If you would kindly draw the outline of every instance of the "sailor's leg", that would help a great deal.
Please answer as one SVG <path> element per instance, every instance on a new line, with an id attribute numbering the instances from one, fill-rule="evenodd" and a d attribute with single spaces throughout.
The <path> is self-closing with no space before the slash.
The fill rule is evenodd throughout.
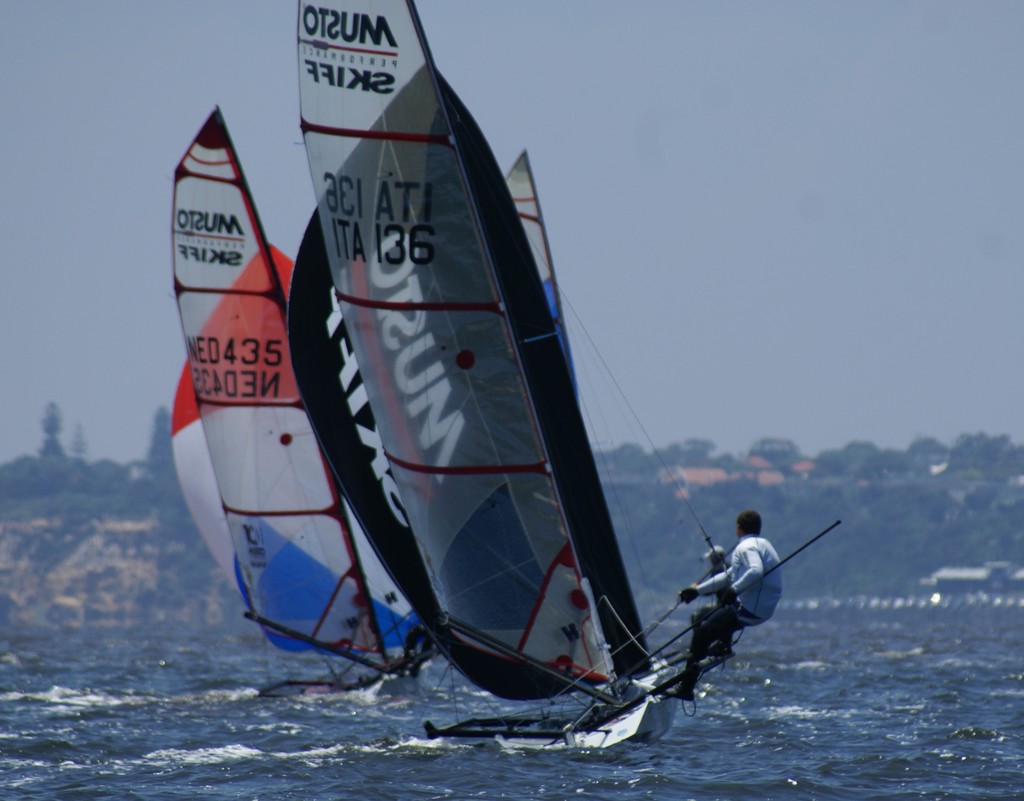
<path id="1" fill-rule="evenodd" d="M 736 610 L 730 606 L 720 606 L 704 619 L 695 628 L 691 639 L 689 664 L 695 664 L 708 655 L 708 647 L 714 642 L 719 641 L 731 642 L 731 636 L 741 625 L 738 620 Z"/>
<path id="2" fill-rule="evenodd" d="M 685 701 L 693 700 L 695 686 L 701 674 L 699 664 L 708 654 L 708 650 L 712 643 L 723 641 L 730 644 L 732 635 L 738 628 L 742 627 L 738 620 L 736 610 L 729 606 L 721 606 L 715 610 L 696 626 L 691 639 L 690 655 L 685 668 L 680 674 L 677 682 L 668 694 L 678 697 Z"/>

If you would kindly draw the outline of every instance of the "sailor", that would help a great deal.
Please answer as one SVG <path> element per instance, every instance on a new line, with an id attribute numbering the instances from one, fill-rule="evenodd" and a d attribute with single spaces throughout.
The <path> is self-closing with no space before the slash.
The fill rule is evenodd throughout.
<path id="1" fill-rule="evenodd" d="M 737 515 L 736 532 L 739 541 L 732 554 L 728 569 L 714 574 L 702 581 L 679 591 L 679 599 L 688 604 L 701 595 L 718 594 L 718 606 L 708 615 L 695 621 L 687 664 L 678 681 L 665 693 L 686 700 L 693 700 L 693 690 L 701 671 L 700 662 L 714 650 L 716 656 L 731 656 L 732 635 L 743 627 L 759 625 L 769 619 L 774 612 L 782 593 L 781 571 L 773 570 L 779 563 L 779 557 L 770 542 L 760 535 L 762 523 L 760 514 L 754 510 L 746 510 Z"/>

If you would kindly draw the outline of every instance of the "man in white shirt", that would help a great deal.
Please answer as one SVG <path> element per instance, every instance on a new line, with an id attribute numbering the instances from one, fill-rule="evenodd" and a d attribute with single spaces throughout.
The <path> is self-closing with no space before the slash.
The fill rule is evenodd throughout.
<path id="1" fill-rule="evenodd" d="M 736 532 L 739 542 L 733 552 L 728 569 L 680 591 L 679 599 L 689 604 L 699 596 L 720 592 L 720 604 L 715 610 L 695 624 L 686 668 L 680 675 L 678 683 L 668 689 L 665 694 L 693 701 L 693 689 L 700 675 L 699 662 L 707 656 L 713 643 L 720 642 L 722 653 L 731 653 L 732 636 L 738 629 L 763 623 L 772 616 L 782 593 L 781 571 L 774 569 L 780 561 L 775 549 L 767 539 L 760 536 L 762 522 L 759 513 L 753 510 L 745 510 L 738 515 Z"/>

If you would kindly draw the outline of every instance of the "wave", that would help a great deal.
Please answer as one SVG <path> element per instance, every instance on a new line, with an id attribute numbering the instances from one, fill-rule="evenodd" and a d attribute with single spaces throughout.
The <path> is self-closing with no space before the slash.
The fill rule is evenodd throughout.
<path id="1" fill-rule="evenodd" d="M 219 764 L 227 762 L 234 762 L 256 758 L 263 759 L 266 755 L 263 751 L 240 744 L 231 744 L 223 746 L 209 747 L 190 750 L 186 749 L 162 749 L 144 755 L 145 760 L 162 766 L 177 765 L 200 765 Z"/>
<path id="2" fill-rule="evenodd" d="M 110 707 L 142 705 L 154 701 L 155 697 L 131 693 L 119 695 L 85 689 L 76 689 L 55 685 L 48 690 L 41 692 L 23 692 L 11 691 L 0 694 L 0 701 L 8 702 L 29 701 L 38 701 L 55 704 L 66 707 Z"/>

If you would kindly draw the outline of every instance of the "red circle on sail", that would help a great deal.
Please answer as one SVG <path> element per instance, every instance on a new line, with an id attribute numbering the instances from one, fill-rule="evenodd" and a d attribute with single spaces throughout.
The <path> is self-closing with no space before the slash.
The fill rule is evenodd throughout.
<path id="1" fill-rule="evenodd" d="M 472 351 L 463 349 L 456 355 L 456 362 L 457 366 L 464 370 L 467 370 L 473 367 L 475 363 L 475 357 Z"/>
<path id="2" fill-rule="evenodd" d="M 353 600 L 352 602 L 355 607 L 360 608 L 367 606 L 367 599 L 363 593 L 358 593 L 353 596 Z"/>
<path id="3" fill-rule="evenodd" d="M 292 435 L 288 433 L 283 433 L 280 437 L 280 441 L 282 445 L 286 446 L 290 445 L 293 439 Z"/>
<path id="4" fill-rule="evenodd" d="M 577 588 L 570 592 L 570 600 L 573 605 L 579 609 L 586 609 L 588 606 L 588 602 L 586 596 L 583 591 Z"/>

